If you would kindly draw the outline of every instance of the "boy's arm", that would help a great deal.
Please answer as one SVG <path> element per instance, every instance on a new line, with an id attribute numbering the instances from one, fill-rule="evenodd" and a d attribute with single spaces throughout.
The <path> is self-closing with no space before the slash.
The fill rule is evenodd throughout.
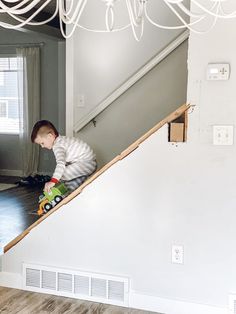
<path id="1" fill-rule="evenodd" d="M 66 153 L 64 147 L 60 146 L 59 147 L 55 147 L 53 150 L 56 160 L 56 167 L 53 174 L 52 178 L 50 181 L 50 182 L 57 183 L 59 182 L 63 174 L 65 169 L 66 159 Z"/>

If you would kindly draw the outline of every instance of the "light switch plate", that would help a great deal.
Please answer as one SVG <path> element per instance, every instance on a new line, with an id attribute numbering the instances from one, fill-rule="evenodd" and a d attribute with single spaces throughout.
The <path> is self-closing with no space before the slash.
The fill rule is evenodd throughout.
<path id="1" fill-rule="evenodd" d="M 184 247 L 181 245 L 172 245 L 172 263 L 177 264 L 183 264 L 184 256 Z"/>
<path id="2" fill-rule="evenodd" d="M 234 126 L 232 125 L 214 125 L 213 128 L 213 145 L 233 145 L 234 130 Z"/>
<path id="3" fill-rule="evenodd" d="M 78 101 L 77 102 L 77 108 L 81 108 L 85 107 L 85 95 L 81 94 L 80 93 L 77 97 Z"/>

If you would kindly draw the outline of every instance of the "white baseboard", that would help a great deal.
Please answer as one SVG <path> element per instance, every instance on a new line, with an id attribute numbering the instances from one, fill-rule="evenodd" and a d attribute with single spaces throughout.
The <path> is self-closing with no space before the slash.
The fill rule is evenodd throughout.
<path id="1" fill-rule="evenodd" d="M 23 283 L 22 277 L 21 275 L 17 273 L 1 272 L 0 273 L 0 286 L 12 288 L 18 289 L 22 289 L 22 281 Z"/>
<path id="2" fill-rule="evenodd" d="M 228 314 L 228 307 L 219 307 L 202 304 L 193 303 L 170 299 L 146 295 L 131 290 L 130 293 L 129 303 L 129 307 L 143 310 L 152 311 L 165 314 Z M 0 286 L 18 289 L 22 289 L 23 285 L 22 274 L 17 273 L 0 272 Z"/>
<path id="3" fill-rule="evenodd" d="M 4 169 L 0 169 L 0 175 L 7 176 L 16 176 L 21 177 L 23 174 L 22 170 L 16 170 Z"/>
<path id="4" fill-rule="evenodd" d="M 129 305 L 130 307 L 150 311 L 166 314 L 228 314 L 228 307 L 219 307 L 202 304 L 187 302 L 176 300 L 146 295 L 141 294 L 131 290 L 130 295 L 130 300 Z"/>

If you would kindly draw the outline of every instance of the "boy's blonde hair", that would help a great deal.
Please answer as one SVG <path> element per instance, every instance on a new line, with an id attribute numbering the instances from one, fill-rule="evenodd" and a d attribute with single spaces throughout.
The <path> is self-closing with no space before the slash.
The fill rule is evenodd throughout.
<path id="1" fill-rule="evenodd" d="M 46 120 L 40 120 L 35 124 L 31 133 L 31 141 L 34 143 L 37 136 L 43 137 L 50 133 L 54 134 L 57 138 L 59 134 L 57 130 L 53 124 L 50 121 Z"/>

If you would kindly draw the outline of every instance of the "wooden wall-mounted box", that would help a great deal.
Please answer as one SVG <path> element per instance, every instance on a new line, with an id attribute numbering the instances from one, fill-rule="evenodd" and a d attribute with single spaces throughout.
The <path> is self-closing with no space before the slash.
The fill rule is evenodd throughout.
<path id="1" fill-rule="evenodd" d="M 185 138 L 184 136 L 185 128 L 184 123 L 171 122 L 169 125 L 169 141 L 172 142 L 184 142 Z"/>

